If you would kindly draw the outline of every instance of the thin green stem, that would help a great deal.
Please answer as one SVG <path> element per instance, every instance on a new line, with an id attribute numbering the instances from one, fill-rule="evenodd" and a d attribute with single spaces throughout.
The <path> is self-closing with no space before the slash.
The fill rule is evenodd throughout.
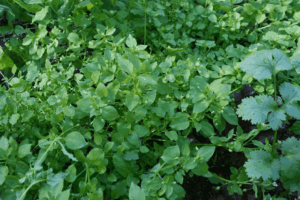
<path id="1" fill-rule="evenodd" d="M 275 154 L 275 147 L 277 135 L 277 130 L 275 130 L 274 139 L 273 137 L 272 152 L 273 157 Z M 276 84 L 276 73 L 274 76 L 274 92 L 275 90 L 274 94 L 274 98 L 277 103 L 276 99 L 277 101 L 277 97 Z"/>
<path id="2" fill-rule="evenodd" d="M 26 189 L 22 195 L 18 200 L 23 200 L 25 197 L 27 193 L 30 189 L 31 187 L 40 182 L 46 181 L 48 179 L 41 179 L 43 180 L 38 180 L 30 184 Z"/>

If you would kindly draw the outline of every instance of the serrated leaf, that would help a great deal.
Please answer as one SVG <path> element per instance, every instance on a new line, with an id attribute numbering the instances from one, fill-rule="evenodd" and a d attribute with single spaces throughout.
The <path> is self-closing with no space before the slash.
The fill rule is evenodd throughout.
<path id="1" fill-rule="evenodd" d="M 266 79 L 270 78 L 272 75 L 276 75 L 279 71 L 294 69 L 289 59 L 282 51 L 278 49 L 273 49 L 275 50 L 266 50 L 258 51 L 251 55 L 240 63 L 240 66 L 243 71 L 250 75 L 253 75 L 255 79 L 259 80 Z"/>
<path id="2" fill-rule="evenodd" d="M 262 150 L 256 150 L 250 152 L 250 159 L 243 165 L 246 169 L 247 175 L 252 178 L 263 178 L 264 182 L 270 178 L 276 181 L 279 177 L 280 162 L 278 159 L 274 159 L 271 154 Z"/>
<path id="3" fill-rule="evenodd" d="M 79 132 L 75 131 L 70 133 L 63 139 L 65 139 L 67 147 L 73 150 L 76 150 L 82 148 L 87 145 L 87 141 L 86 143 L 84 136 Z"/>

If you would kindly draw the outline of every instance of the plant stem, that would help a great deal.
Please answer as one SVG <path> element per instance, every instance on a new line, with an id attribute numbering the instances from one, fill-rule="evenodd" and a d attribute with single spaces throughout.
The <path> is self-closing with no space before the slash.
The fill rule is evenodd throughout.
<path id="1" fill-rule="evenodd" d="M 273 137 L 272 152 L 273 157 L 275 154 L 275 147 L 277 135 L 277 130 L 275 130 L 274 139 Z M 274 76 L 274 92 L 275 90 L 274 94 L 275 102 L 277 98 L 276 85 L 276 73 Z"/>

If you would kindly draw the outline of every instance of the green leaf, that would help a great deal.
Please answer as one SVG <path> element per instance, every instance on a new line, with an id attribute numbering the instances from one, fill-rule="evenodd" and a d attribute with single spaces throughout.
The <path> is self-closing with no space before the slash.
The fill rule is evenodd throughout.
<path id="1" fill-rule="evenodd" d="M 145 194 L 143 189 L 142 189 L 138 186 L 132 182 L 131 183 L 129 191 L 129 200 L 144 200 L 146 199 Z"/>
<path id="2" fill-rule="evenodd" d="M 139 96 L 135 94 L 135 95 L 131 93 L 130 93 L 126 95 L 125 105 L 128 107 L 129 111 L 132 111 L 141 101 L 140 102 L 140 98 Z"/>
<path id="3" fill-rule="evenodd" d="M 198 132 L 200 130 L 204 135 L 205 137 L 209 137 L 215 135 L 214 129 L 212 125 L 206 120 L 201 121 L 200 123 L 194 122 L 195 126 Z"/>
<path id="4" fill-rule="evenodd" d="M 153 78 L 151 75 L 145 74 L 140 75 L 138 77 L 139 81 L 145 84 L 149 84 L 154 86 L 158 84 L 157 83 Z"/>
<path id="5" fill-rule="evenodd" d="M 126 45 L 130 48 L 135 48 L 137 46 L 137 42 L 135 38 L 134 39 L 130 33 L 128 37 L 126 40 Z"/>
<path id="6" fill-rule="evenodd" d="M 20 114 L 16 113 L 16 114 L 11 115 L 9 122 L 12 126 L 13 125 L 16 124 L 19 118 L 20 118 Z"/>
<path id="7" fill-rule="evenodd" d="M 173 129 L 180 130 L 184 130 L 188 128 L 189 126 L 189 122 L 190 124 L 188 117 L 189 115 L 186 113 L 176 113 L 175 117 L 174 118 L 174 119 L 170 125 Z"/>
<path id="8" fill-rule="evenodd" d="M 91 113 L 89 112 L 93 109 L 94 103 L 94 99 L 91 97 L 85 97 L 87 98 L 80 99 L 80 100 L 76 102 L 77 105 L 80 110 L 86 113 Z"/>
<path id="9" fill-rule="evenodd" d="M 217 21 L 217 17 L 216 16 L 212 14 L 213 15 L 211 15 L 207 18 L 212 22 L 216 23 Z"/>
<path id="10" fill-rule="evenodd" d="M 36 13 L 32 20 L 32 24 L 33 23 L 36 21 L 42 21 L 46 16 L 48 12 L 48 8 L 50 7 L 46 6 L 43 8 L 43 9 Z"/>
<path id="11" fill-rule="evenodd" d="M 105 106 L 107 107 L 103 108 L 103 111 L 101 108 L 100 111 L 101 114 L 101 109 L 102 111 L 102 115 L 105 120 L 111 121 L 116 119 L 119 118 L 119 115 L 116 109 L 112 106 Z"/>
<path id="12" fill-rule="evenodd" d="M 296 134 L 300 135 L 300 121 L 296 121 L 292 126 L 290 129 L 290 130 Z M 1 145 L 1 141 L 0 143 Z"/>
<path id="13" fill-rule="evenodd" d="M 206 164 L 208 163 L 203 162 L 205 163 L 200 162 L 202 163 L 198 163 L 196 166 L 196 167 L 191 170 L 192 172 L 193 173 L 199 176 L 201 176 L 207 173 L 209 168 L 210 167 Z"/>
<path id="14" fill-rule="evenodd" d="M 7 150 L 9 146 L 9 142 L 7 138 L 3 136 L 2 136 L 0 140 L 0 148 L 4 150 L 5 152 Z"/>
<path id="15" fill-rule="evenodd" d="M 67 38 L 70 42 L 75 43 L 79 43 L 80 41 L 79 35 L 76 33 L 73 32 L 69 34 Z"/>
<path id="16" fill-rule="evenodd" d="M 18 157 L 21 158 L 25 157 L 26 156 L 30 153 L 31 149 L 31 144 L 24 144 L 20 146 L 18 150 Z"/>
<path id="17" fill-rule="evenodd" d="M 254 53 L 240 63 L 240 66 L 243 71 L 250 75 L 253 75 L 254 78 L 258 80 L 268 79 L 269 78 L 273 75 L 275 75 L 280 71 L 293 69 L 293 65 L 291 63 L 289 59 L 281 50 L 275 49 L 273 50 L 266 50 L 258 51 Z"/>
<path id="18" fill-rule="evenodd" d="M 75 165 L 76 164 L 73 164 L 69 166 L 66 171 L 67 175 L 66 179 L 65 180 L 71 183 L 75 181 L 77 177 L 76 174 L 76 170 L 77 172 Z"/>
<path id="19" fill-rule="evenodd" d="M 87 145 L 87 141 L 86 143 L 84 136 L 79 132 L 75 131 L 70 133 L 65 137 L 65 139 L 67 147 L 73 150 L 76 150 L 82 148 Z"/>
<path id="20" fill-rule="evenodd" d="M 55 199 L 58 200 L 68 200 L 70 196 L 70 189 L 68 189 L 59 194 L 57 198 Z"/>
<path id="21" fill-rule="evenodd" d="M 76 162 L 78 161 L 74 156 L 74 155 L 68 152 L 60 142 L 59 142 L 61 145 L 63 154 L 69 157 L 69 159 L 70 159 Z"/>
<path id="22" fill-rule="evenodd" d="M 122 56 L 118 55 L 117 58 L 118 63 L 123 71 L 128 73 L 131 74 L 132 74 L 133 70 L 133 64 L 128 60 L 123 58 Z"/>
<path id="23" fill-rule="evenodd" d="M 226 126 L 226 122 L 222 116 L 221 114 L 216 114 L 215 116 L 214 114 L 213 123 L 214 125 L 219 132 L 221 134 L 224 130 Z"/>
<path id="24" fill-rule="evenodd" d="M 162 157 L 161 155 L 162 160 L 163 160 L 167 163 L 171 164 L 178 163 L 179 161 L 178 159 L 180 155 L 180 149 L 178 145 L 174 146 L 167 147 L 164 151 Z"/>
<path id="25" fill-rule="evenodd" d="M 4 182 L 7 175 L 8 175 L 9 169 L 7 166 L 0 166 L 0 184 L 1 186 Z"/>
<path id="26" fill-rule="evenodd" d="M 209 102 L 206 98 L 204 99 L 203 99 L 200 101 L 194 104 L 193 111 L 193 113 L 198 113 L 202 112 L 206 110 L 210 104 L 210 100 Z"/>
<path id="27" fill-rule="evenodd" d="M 247 175 L 252 178 L 263 178 L 264 182 L 270 178 L 276 181 L 279 177 L 280 162 L 278 159 L 274 159 L 271 154 L 262 150 L 255 150 L 250 152 L 250 159 L 243 165 L 246 169 Z"/>
<path id="28" fill-rule="evenodd" d="M 177 135 L 176 131 L 166 131 L 165 133 L 167 137 L 171 140 L 177 141 L 176 140 L 178 139 L 178 135 Z"/>
<path id="29" fill-rule="evenodd" d="M 12 59 L 4 52 L 3 53 L 1 47 L 0 49 L 1 56 L 0 59 L 0 70 L 3 70 L 9 68 L 13 68 L 15 65 Z"/>
<path id="30" fill-rule="evenodd" d="M 105 124 L 105 120 L 103 120 L 101 116 L 98 116 L 94 118 L 93 122 L 93 126 L 95 130 L 96 131 L 98 132 L 103 129 L 103 128 Z"/>
<path id="31" fill-rule="evenodd" d="M 88 160 L 90 164 L 95 165 L 101 165 L 101 164 L 104 159 L 105 154 L 103 150 L 99 148 L 94 148 L 88 153 L 87 157 L 87 161 Z"/>
<path id="32" fill-rule="evenodd" d="M 213 155 L 215 150 L 215 146 L 204 146 L 199 149 L 198 150 L 197 154 L 200 158 L 200 160 L 204 162 L 208 162 L 209 160 Z"/>
<path id="33" fill-rule="evenodd" d="M 227 122 L 233 125 L 238 125 L 238 119 L 234 110 L 232 107 L 227 106 L 223 111 L 222 115 Z"/>
<path id="34" fill-rule="evenodd" d="M 124 161 L 120 155 L 116 154 L 114 154 L 113 157 L 113 163 L 116 169 L 122 176 L 126 178 L 132 171 L 131 165 L 130 165 L 126 162 Z"/>

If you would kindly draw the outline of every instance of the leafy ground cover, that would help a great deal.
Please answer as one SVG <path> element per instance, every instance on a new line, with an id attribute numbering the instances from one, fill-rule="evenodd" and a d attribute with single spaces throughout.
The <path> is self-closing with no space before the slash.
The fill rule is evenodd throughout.
<path id="1" fill-rule="evenodd" d="M 295 0 L 244 1 L 240 0 L 164 0 L 160 1 L 130 0 L 109 1 L 91 0 L 0 0 L 0 56 L 1 82 L 0 97 L 0 198 L 4 200 L 45 199 L 57 200 L 74 199 L 86 200 L 117 199 L 143 200 L 216 199 L 297 199 L 300 191 L 299 162 L 300 132 L 299 40 L 300 32 L 300 2 Z"/>

